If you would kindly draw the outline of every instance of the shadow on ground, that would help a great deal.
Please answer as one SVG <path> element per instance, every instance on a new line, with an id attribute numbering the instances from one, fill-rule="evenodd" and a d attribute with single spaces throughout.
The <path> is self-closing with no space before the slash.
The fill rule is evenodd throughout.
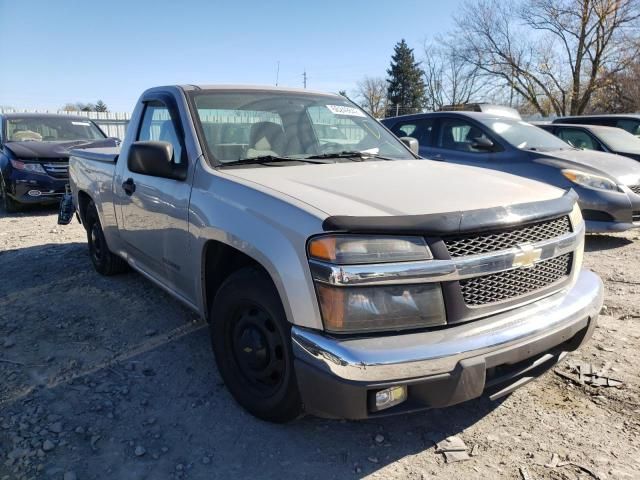
<path id="1" fill-rule="evenodd" d="M 633 243 L 633 241 L 628 238 L 604 234 L 590 234 L 585 237 L 585 252 L 595 252 L 605 250 L 609 250 L 623 247 Z"/>
<path id="2" fill-rule="evenodd" d="M 105 279 L 93 271 L 83 243 L 45 245 L 9 251 L 0 256 L 0 270 L 12 281 L 0 283 L 0 338 L 12 339 L 14 346 L 0 351 L 0 377 L 7 380 L 0 385 L 0 447 L 2 459 L 18 448 L 17 458 L 0 464 L 0 478 L 24 473 L 58 477 L 71 470 L 81 478 L 191 478 L 198 479 L 247 477 L 262 478 L 340 478 L 367 475 L 409 456 L 425 456 L 424 464 L 433 466 L 442 461 L 433 453 L 433 443 L 468 428 L 501 404 L 482 399 L 447 409 L 359 422 L 347 422 L 306 417 L 284 426 L 260 422 L 243 411 L 228 394 L 215 367 L 206 324 L 135 272 Z M 385 441 L 375 442 L 376 434 L 382 434 Z"/>

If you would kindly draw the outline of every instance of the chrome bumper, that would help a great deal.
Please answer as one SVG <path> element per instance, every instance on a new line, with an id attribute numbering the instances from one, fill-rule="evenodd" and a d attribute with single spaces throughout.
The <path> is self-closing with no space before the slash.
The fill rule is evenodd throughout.
<path id="1" fill-rule="evenodd" d="M 293 326 L 292 331 L 292 341 L 294 354 L 297 360 L 339 379 L 358 382 L 388 382 L 449 373 L 454 371 L 460 362 L 469 359 L 485 360 L 487 367 L 492 367 L 490 357 L 500 350 L 518 350 L 517 358 L 511 358 L 516 361 L 531 357 L 571 339 L 582 330 L 588 327 L 587 339 L 590 335 L 603 302 L 603 286 L 599 277 L 590 271 L 582 270 L 570 288 L 522 307 L 461 325 L 446 327 L 427 332 L 362 338 L 339 338 L 327 336 L 320 332 Z"/>

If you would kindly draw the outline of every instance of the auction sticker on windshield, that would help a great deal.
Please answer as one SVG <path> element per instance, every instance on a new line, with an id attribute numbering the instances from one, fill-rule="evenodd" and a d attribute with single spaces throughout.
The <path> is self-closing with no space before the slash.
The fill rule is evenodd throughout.
<path id="1" fill-rule="evenodd" d="M 366 116 L 362 111 L 354 107 L 347 106 L 333 105 L 326 105 L 327 109 L 328 109 L 335 115 L 357 116 L 362 117 Z"/>

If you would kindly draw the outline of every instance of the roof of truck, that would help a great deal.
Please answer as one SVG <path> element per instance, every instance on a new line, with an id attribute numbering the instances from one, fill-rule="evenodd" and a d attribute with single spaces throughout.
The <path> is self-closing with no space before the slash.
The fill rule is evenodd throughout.
<path id="1" fill-rule="evenodd" d="M 331 93 L 307 89 L 286 87 L 263 85 L 222 84 L 221 85 L 211 84 L 201 84 L 197 85 L 189 84 L 179 85 L 179 87 L 186 91 L 196 91 L 200 90 L 215 91 L 245 91 L 249 90 L 260 91 L 269 91 L 287 93 L 299 93 L 330 96 L 337 97 L 341 95 L 335 93 Z"/>

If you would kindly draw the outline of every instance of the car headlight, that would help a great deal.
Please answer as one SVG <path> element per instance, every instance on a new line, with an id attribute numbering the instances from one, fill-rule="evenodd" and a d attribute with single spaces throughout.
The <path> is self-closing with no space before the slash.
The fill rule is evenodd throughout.
<path id="1" fill-rule="evenodd" d="M 576 184 L 592 189 L 612 191 L 621 191 L 617 184 L 613 181 L 605 177 L 577 170 L 566 169 L 561 171 L 565 178 Z"/>
<path id="2" fill-rule="evenodd" d="M 46 174 L 46 172 L 42 166 L 38 163 L 34 163 L 24 162 L 16 160 L 11 160 L 12 166 L 17 170 L 25 171 L 33 173 L 42 174 Z"/>
<path id="3" fill-rule="evenodd" d="M 329 278 L 320 278 L 314 274 L 314 279 L 324 326 L 328 332 L 345 333 L 400 330 L 446 324 L 444 302 L 440 283 L 373 285 L 334 285 Z M 341 235 L 328 235 L 312 239 L 308 245 L 308 255 L 311 261 L 340 270 L 346 269 L 350 266 L 367 264 L 367 273 L 375 277 L 376 269 L 384 269 L 384 263 L 395 263 L 395 268 L 402 268 L 402 262 L 428 261 L 434 258 L 422 237 L 400 237 Z"/>

